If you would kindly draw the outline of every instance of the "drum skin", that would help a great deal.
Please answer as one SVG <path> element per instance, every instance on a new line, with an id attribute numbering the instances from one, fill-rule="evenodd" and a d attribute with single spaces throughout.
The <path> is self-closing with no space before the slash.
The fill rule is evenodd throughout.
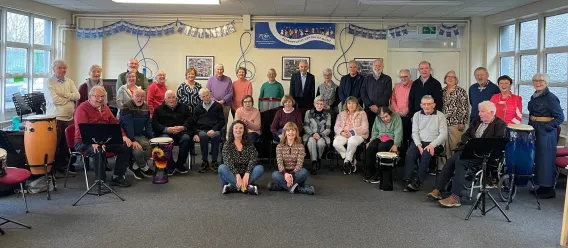
<path id="1" fill-rule="evenodd" d="M 47 163 L 48 165 L 47 172 L 51 172 L 51 168 L 53 163 L 56 150 L 57 138 L 56 121 L 54 117 L 50 118 L 46 118 L 44 119 L 29 119 L 25 120 L 24 146 L 26 152 L 26 156 L 30 170 L 33 175 L 41 175 L 45 174 L 44 165 L 44 157 L 46 153 L 48 156 Z"/>
<path id="2" fill-rule="evenodd" d="M 506 167 L 506 173 L 512 173 L 512 165 L 515 164 L 515 169 L 514 174 L 516 175 L 515 180 L 515 185 L 519 186 L 523 186 L 527 185 L 529 177 L 527 177 L 532 175 L 533 171 L 535 156 L 535 138 L 534 131 L 522 130 L 516 130 L 509 127 L 507 129 L 507 136 L 509 140 L 505 149 Z"/>

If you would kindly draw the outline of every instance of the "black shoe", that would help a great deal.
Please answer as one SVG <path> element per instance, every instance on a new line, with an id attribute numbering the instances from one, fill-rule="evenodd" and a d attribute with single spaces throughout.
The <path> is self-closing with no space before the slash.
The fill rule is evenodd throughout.
<path id="1" fill-rule="evenodd" d="M 419 182 L 415 180 L 416 181 L 414 181 L 406 186 L 406 190 L 409 192 L 415 192 L 420 190 L 420 182 Z"/>
<path id="2" fill-rule="evenodd" d="M 147 177 L 153 177 L 155 173 L 155 171 L 149 168 L 145 171 L 142 171 L 143 174 Z"/>
<path id="3" fill-rule="evenodd" d="M 179 165 L 175 170 L 180 173 L 183 174 L 185 174 L 189 172 L 189 170 L 183 165 Z"/>
<path id="4" fill-rule="evenodd" d="M 219 165 L 218 165 L 217 161 L 212 161 L 210 166 L 213 171 L 215 172 L 219 171 L 218 170 Z"/>
<path id="5" fill-rule="evenodd" d="M 222 194 L 235 193 L 237 192 L 237 189 L 233 186 L 229 184 L 225 185 L 223 185 L 222 192 Z"/>
<path id="6" fill-rule="evenodd" d="M 105 171 L 112 171 L 113 169 L 107 164 L 105 168 Z"/>
<path id="7" fill-rule="evenodd" d="M 374 184 L 379 184 L 380 183 L 380 179 L 378 178 L 373 178 L 369 180 L 369 183 Z"/>
<path id="8" fill-rule="evenodd" d="M 314 195 L 315 193 L 315 188 L 312 186 L 305 186 L 303 187 L 298 187 L 298 188 L 297 192 L 301 194 Z"/>
<path id="9" fill-rule="evenodd" d="M 134 179 L 135 178 L 140 180 L 145 178 L 144 174 L 143 174 L 141 169 L 139 168 L 136 169 L 128 168 L 134 175 Z"/>
<path id="10" fill-rule="evenodd" d="M 352 170 L 350 162 L 344 162 L 343 167 L 343 173 L 346 175 L 351 174 Z"/>
<path id="11" fill-rule="evenodd" d="M 208 161 L 204 160 L 204 162 L 203 160 L 200 168 L 198 171 L 198 173 L 203 173 L 207 171 L 209 167 L 209 165 Z"/>
<path id="12" fill-rule="evenodd" d="M 321 168 L 321 159 L 318 159 L 317 162 L 317 170 L 320 170 Z"/>
<path id="13" fill-rule="evenodd" d="M 126 176 L 119 176 L 111 180 L 110 185 L 113 186 L 125 187 L 129 187 L 131 186 L 130 182 L 127 181 L 125 177 Z"/>
<path id="14" fill-rule="evenodd" d="M 316 175 L 317 173 L 318 168 L 317 163 L 316 161 L 312 161 L 312 166 L 311 173 L 312 175 Z"/>
<path id="15" fill-rule="evenodd" d="M 277 185 L 278 184 L 274 182 L 270 182 L 267 187 L 268 190 L 271 191 L 282 191 L 283 189 Z"/>
<path id="16" fill-rule="evenodd" d="M 258 195 L 258 190 L 257 186 L 252 185 L 248 185 L 250 186 L 247 186 L 247 190 L 246 193 L 252 195 Z"/>
<path id="17" fill-rule="evenodd" d="M 69 168 L 69 172 L 72 173 L 70 172 L 76 173 L 77 172 L 74 164 L 71 164 Z"/>
<path id="18" fill-rule="evenodd" d="M 555 198 L 555 189 L 551 187 L 539 187 L 536 192 L 539 199 L 550 199 Z"/>
<path id="19" fill-rule="evenodd" d="M 176 170 L 175 168 L 167 167 L 166 166 L 166 171 L 168 176 L 173 176 Z"/>

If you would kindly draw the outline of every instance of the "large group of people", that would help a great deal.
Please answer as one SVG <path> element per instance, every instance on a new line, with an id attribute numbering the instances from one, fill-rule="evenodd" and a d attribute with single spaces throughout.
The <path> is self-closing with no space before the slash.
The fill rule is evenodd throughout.
<path id="1" fill-rule="evenodd" d="M 458 207 L 466 171 L 480 161 L 459 158 L 468 139 L 484 137 L 505 137 L 507 124 L 516 124 L 522 121 L 522 98 L 511 93 L 512 79 L 506 75 L 499 77 L 496 85 L 490 81 L 487 70 L 481 66 L 474 71 L 476 82 L 467 91 L 461 87 L 455 71 L 446 72 L 443 82 L 445 87 L 431 74 L 432 68 L 429 62 L 423 61 L 418 64 L 419 78 L 413 81 L 409 69 L 400 69 L 397 82 L 393 87 L 393 79 L 383 72 L 384 62 L 378 58 L 373 64 L 373 73 L 364 76 L 359 73 L 357 61 L 349 61 L 347 75 L 342 76 L 338 86 L 332 79 L 332 69 L 323 70 L 322 83 L 316 87 L 316 77 L 308 71 L 308 62 L 300 61 L 298 71 L 291 76 L 289 94 L 285 94 L 282 84 L 276 81 L 276 70 L 270 69 L 267 74 L 267 80 L 260 89 L 260 99 L 268 98 L 280 100 L 282 108 L 276 110 L 272 120 L 262 120 L 260 111 L 254 104 L 252 83 L 246 79 L 247 69 L 241 67 L 236 70 L 237 81 L 233 81 L 226 75 L 222 64 L 215 65 L 214 74 L 204 86 L 195 80 L 196 68 L 188 68 L 185 73 L 185 79 L 176 90 L 167 89 L 165 71 L 159 70 L 149 86 L 146 76 L 138 71 L 138 60 L 130 59 L 127 64 L 127 71 L 118 75 L 116 98 L 119 114 L 115 117 L 109 107 L 113 95 L 101 80 L 101 66 L 93 65 L 89 72 L 90 78 L 77 89 L 74 82 L 66 76 L 67 63 L 61 59 L 53 62 L 53 76 L 47 81 L 46 96 L 47 114 L 57 116 L 58 146 L 55 164 L 56 176 L 64 174 L 68 160 L 64 129 L 75 124 L 75 150 L 93 155 L 97 151 L 116 153 L 117 159 L 110 185 L 131 186 L 124 174 L 129 169 L 137 180 L 151 176 L 154 172 L 148 164 L 150 157 L 150 139 L 157 137 L 170 137 L 179 147 L 178 159 L 170 158 L 166 170 L 169 175 L 188 173 L 185 164 L 189 154 L 195 154 L 194 144 L 199 142 L 202 158 L 200 173 L 210 170 L 218 173 L 222 186 L 222 193 L 243 192 L 255 195 L 260 191 L 256 182 L 265 171 L 257 161 L 258 151 L 254 144 L 260 141 L 262 121 L 270 122 L 271 142 L 275 144 L 277 169 L 273 174 L 267 190 L 306 194 L 315 194 L 315 187 L 305 184 L 310 170 L 314 175 L 326 151 L 335 150 L 343 162 L 342 171 L 347 175 L 357 171 L 358 151 L 366 150 L 366 156 L 362 158 L 366 165 L 365 182 L 378 183 L 381 179 L 380 166 L 376 160 L 376 152 L 390 152 L 400 157 L 404 166 L 403 191 L 412 192 L 419 191 L 431 168 L 431 160 L 442 155 L 448 159 L 442 166 L 433 191 L 427 194 L 445 207 Z M 548 88 L 549 76 L 539 72 L 533 78 L 534 93 L 528 101 L 529 123 L 534 128 L 536 139 L 535 182 L 539 187 L 537 191 L 540 198 L 554 198 L 556 129 L 565 119 L 558 99 Z M 83 144 L 78 126 L 82 123 L 112 123 L 121 125 L 124 144 L 99 146 Z M 453 175 L 454 179 L 449 197 L 442 199 L 442 192 Z M 311 162 L 311 169 L 303 168 L 304 160 L 308 155 Z M 233 114 L 234 122 L 228 123 L 229 112 Z M 219 163 L 218 158 L 221 147 L 223 162 Z M 76 175 L 72 166 L 69 175 Z M 97 173 L 105 173 L 103 167 Z M 436 174 L 441 168 L 434 168 Z"/>

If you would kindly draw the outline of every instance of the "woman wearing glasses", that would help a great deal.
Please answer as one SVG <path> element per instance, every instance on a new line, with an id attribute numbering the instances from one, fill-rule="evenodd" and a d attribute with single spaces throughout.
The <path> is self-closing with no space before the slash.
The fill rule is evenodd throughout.
<path id="1" fill-rule="evenodd" d="M 260 113 L 258 109 L 254 107 L 254 101 L 251 95 L 245 95 L 242 99 L 242 106 L 237 109 L 235 113 L 235 120 L 239 120 L 243 121 L 248 129 L 249 140 L 254 143 L 258 141 L 260 137 L 261 127 L 261 118 Z"/>
<path id="2" fill-rule="evenodd" d="M 565 118 L 558 97 L 551 92 L 547 86 L 550 79 L 548 75 L 544 73 L 538 73 L 533 76 L 532 81 L 535 91 L 528 102 L 529 118 L 529 123 L 535 130 L 535 137 L 536 141 L 535 148 L 535 184 L 539 186 L 536 192 L 540 199 L 544 199 L 555 198 L 555 191 L 553 187 L 555 183 L 556 170 L 555 165 L 557 138 L 557 127 L 562 124 Z"/>
<path id="3" fill-rule="evenodd" d="M 445 153 L 448 159 L 452 156 L 452 152 L 460 141 L 465 127 L 469 120 L 468 109 L 469 109 L 467 92 L 458 85 L 458 79 L 454 71 L 450 71 L 445 75 L 444 82 L 447 86 L 442 90 L 443 96 L 443 105 L 442 112 L 445 114 L 448 128 L 448 134 L 445 147 Z"/>

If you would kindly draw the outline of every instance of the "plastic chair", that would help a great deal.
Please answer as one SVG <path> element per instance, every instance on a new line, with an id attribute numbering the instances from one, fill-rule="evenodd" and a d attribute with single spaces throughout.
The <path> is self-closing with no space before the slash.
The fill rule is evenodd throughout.
<path id="1" fill-rule="evenodd" d="M 24 201 L 25 205 L 26 213 L 29 213 L 28 205 L 25 196 L 25 192 L 23 188 L 23 183 L 31 176 L 31 172 L 27 170 L 18 168 L 9 167 L 5 169 L 7 173 L 4 177 L 0 177 L 0 184 L 20 184 L 20 190 L 22 194 Z M 31 229 L 31 226 L 12 220 L 2 216 L 0 216 L 0 220 L 2 220 L 5 222 L 0 223 L 0 226 L 8 223 L 12 223 Z M 0 234 L 5 236 L 5 231 L 0 228 Z"/>

